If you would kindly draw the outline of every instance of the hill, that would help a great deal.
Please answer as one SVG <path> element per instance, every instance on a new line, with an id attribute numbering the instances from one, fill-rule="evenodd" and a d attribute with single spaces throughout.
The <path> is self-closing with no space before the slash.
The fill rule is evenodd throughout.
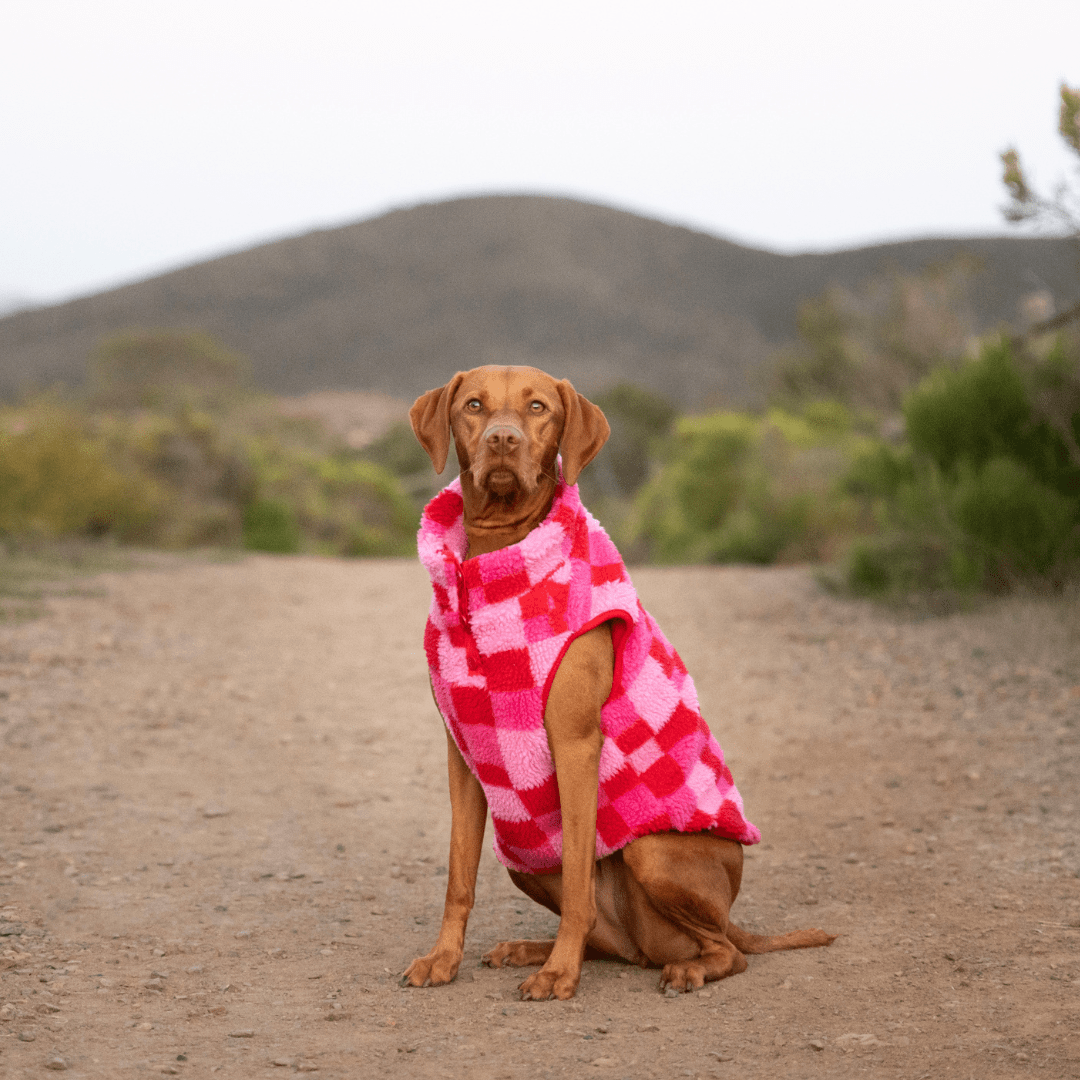
<path id="1" fill-rule="evenodd" d="M 614 209 L 565 199 L 531 196 L 487 196 L 412 207 L 361 222 L 260 245 L 95 295 L 0 318 L 0 396 L 28 386 L 82 383 L 88 352 L 99 338 L 127 328 L 186 327 L 205 329 L 251 358 L 255 381 L 266 390 L 290 395 L 320 390 L 366 390 L 408 398 L 443 381 L 452 371 L 484 362 L 534 363 L 567 376 L 586 392 L 626 379 L 657 389 L 685 406 L 724 402 L 749 404 L 760 391 L 762 366 L 772 348 L 793 338 L 797 303 L 834 283 L 852 287 L 885 267 L 914 271 L 964 250 L 982 261 L 972 303 L 984 326 L 1015 317 L 1020 298 L 1036 289 L 1048 289 L 1061 306 L 1080 293 L 1080 271 L 1070 248 L 1060 240 L 1023 238 L 923 239 L 838 252 L 785 255 L 743 247 L 720 238 Z"/>

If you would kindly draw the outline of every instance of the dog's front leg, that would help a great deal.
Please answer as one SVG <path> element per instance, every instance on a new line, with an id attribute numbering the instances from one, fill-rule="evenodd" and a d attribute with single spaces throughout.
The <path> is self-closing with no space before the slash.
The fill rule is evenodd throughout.
<path id="1" fill-rule="evenodd" d="M 402 985 L 422 986 L 447 984 L 455 978 L 462 958 L 467 921 L 475 900 L 475 886 L 487 815 L 487 801 L 479 781 L 472 775 L 451 735 L 447 730 L 449 784 L 452 813 L 451 840 L 448 867 L 448 880 L 442 924 L 435 947 L 430 953 L 413 961 L 402 977 Z"/>
<path id="2" fill-rule="evenodd" d="M 544 721 L 554 762 L 560 798 L 562 823 L 562 883 L 559 927 L 551 953 L 541 969 L 520 984 L 523 999 L 572 998 L 579 983 L 585 947 L 597 917 L 595 893 L 596 859 L 596 827 L 599 759 L 603 741 L 600 712 L 612 689 L 614 655 L 609 624 L 602 624 L 574 640 L 561 661 L 550 690 Z"/>

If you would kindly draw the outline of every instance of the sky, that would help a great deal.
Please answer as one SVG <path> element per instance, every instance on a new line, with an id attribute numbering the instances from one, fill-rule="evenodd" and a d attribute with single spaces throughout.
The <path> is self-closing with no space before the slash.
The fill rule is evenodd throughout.
<path id="1" fill-rule="evenodd" d="M 1074 166 L 1056 133 L 1057 85 L 1080 85 L 1080 0 L 768 0 L 617 0 L 350 0 L 211 0 L 3 0 L 0 9 L 0 303 L 46 303 L 88 293 L 261 242 L 375 216 L 391 209 L 466 195 L 515 192 L 566 195 L 610 205 L 774 251 L 827 250 L 910 236 L 1004 233 L 999 152 L 1015 144 L 1035 181 L 1047 189 Z"/>

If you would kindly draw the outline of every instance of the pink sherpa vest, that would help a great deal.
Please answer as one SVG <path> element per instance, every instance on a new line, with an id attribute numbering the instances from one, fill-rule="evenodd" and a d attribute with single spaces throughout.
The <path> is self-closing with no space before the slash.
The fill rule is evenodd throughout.
<path id="1" fill-rule="evenodd" d="M 559 791 L 543 721 L 547 698 L 559 661 L 574 637 L 612 618 L 616 658 L 612 693 L 600 712 L 604 740 L 600 757 L 596 849 L 598 859 L 649 833 L 706 831 L 747 844 L 759 842 L 760 832 L 748 822 L 721 749 L 700 714 L 694 685 L 679 657 L 639 601 L 620 556 L 602 527 L 582 506 L 576 486 L 558 485 L 549 516 L 518 544 L 463 561 L 467 546 L 460 481 L 455 480 L 426 506 L 418 539 L 419 555 L 431 577 L 434 597 L 425 632 L 425 646 L 435 697 L 447 725 L 468 766 L 483 787 L 493 817 L 495 855 L 507 866 L 526 873 L 554 872 L 561 868 L 562 835 Z"/>

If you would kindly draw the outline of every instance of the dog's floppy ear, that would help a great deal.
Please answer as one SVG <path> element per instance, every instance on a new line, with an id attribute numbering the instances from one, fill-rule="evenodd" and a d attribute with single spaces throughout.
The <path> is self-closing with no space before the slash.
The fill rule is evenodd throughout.
<path id="1" fill-rule="evenodd" d="M 414 434 L 431 459 L 436 472 L 441 474 L 445 468 L 451 436 L 450 417 L 450 406 L 464 376 L 464 372 L 458 372 L 445 386 L 431 390 L 419 397 L 410 409 L 409 418 Z"/>
<path id="2" fill-rule="evenodd" d="M 568 485 L 574 484 L 583 468 L 596 456 L 610 435 L 610 427 L 601 409 L 575 390 L 568 380 L 560 380 L 556 386 L 563 405 L 565 418 L 560 443 L 564 479 Z"/>

